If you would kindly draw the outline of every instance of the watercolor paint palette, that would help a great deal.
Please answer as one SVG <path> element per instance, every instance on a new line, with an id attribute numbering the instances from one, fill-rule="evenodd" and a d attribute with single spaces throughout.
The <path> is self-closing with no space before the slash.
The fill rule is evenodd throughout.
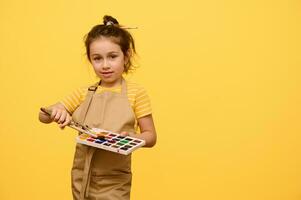
<path id="1" fill-rule="evenodd" d="M 77 130 L 81 132 L 82 134 L 76 137 L 77 144 L 78 143 L 83 144 L 110 151 L 126 155 L 130 154 L 132 152 L 140 147 L 144 146 L 146 141 L 135 138 L 127 136 L 125 137 L 120 135 L 120 134 L 109 131 L 103 129 L 95 128 L 91 128 L 87 125 L 85 126 L 76 122 L 72 121 L 72 122 L 69 126 L 72 128 Z"/>
<path id="2" fill-rule="evenodd" d="M 143 140 L 127 136 L 121 136 L 120 134 L 111 132 L 106 130 L 95 128 L 90 128 L 89 126 L 81 124 L 72 120 L 68 126 L 83 133 L 76 137 L 76 141 L 79 143 L 87 145 L 106 150 L 126 155 L 130 154 L 130 153 L 139 148 L 145 145 L 145 141 Z M 51 115 L 51 110 L 44 108 L 40 108 L 41 111 L 49 115 Z"/>
<path id="3" fill-rule="evenodd" d="M 130 154 L 131 153 L 135 150 L 145 145 L 145 141 L 135 138 L 127 136 L 121 136 L 120 134 L 111 132 L 110 131 L 99 129 L 93 128 L 90 131 L 97 135 L 98 135 L 98 137 L 94 137 L 89 134 L 84 133 L 76 137 L 77 144 L 78 143 L 83 144 L 110 151 L 121 154 L 126 155 Z"/>

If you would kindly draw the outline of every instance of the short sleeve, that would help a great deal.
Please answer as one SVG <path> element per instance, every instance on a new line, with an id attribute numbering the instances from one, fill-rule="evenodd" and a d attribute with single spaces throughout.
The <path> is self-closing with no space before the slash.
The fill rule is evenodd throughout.
<path id="1" fill-rule="evenodd" d="M 75 90 L 70 94 L 63 98 L 60 102 L 61 103 L 62 103 L 67 110 L 68 112 L 72 114 L 76 109 L 84 100 L 85 97 L 87 93 L 87 87 L 80 87 Z"/>
<path id="2" fill-rule="evenodd" d="M 146 90 L 143 87 L 139 87 L 137 91 L 134 106 L 134 111 L 136 115 L 137 120 L 138 119 L 142 117 L 146 116 L 152 113 L 150 98 L 149 97 Z"/>

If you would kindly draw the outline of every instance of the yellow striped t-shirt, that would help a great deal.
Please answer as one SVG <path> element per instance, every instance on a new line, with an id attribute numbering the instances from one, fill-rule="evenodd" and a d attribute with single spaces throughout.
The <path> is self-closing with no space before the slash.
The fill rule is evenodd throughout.
<path id="1" fill-rule="evenodd" d="M 130 82 L 127 81 L 127 93 L 128 99 L 137 119 L 143 117 L 152 113 L 151 105 L 150 103 L 150 99 L 145 89 L 141 86 L 136 83 Z M 89 86 L 84 86 L 86 87 L 81 87 L 72 92 L 72 93 L 64 98 L 60 101 L 71 114 L 72 114 L 79 105 L 85 100 L 88 90 Z M 107 88 L 99 86 L 96 91 L 96 93 L 101 93 L 104 91 L 110 91 L 120 93 L 121 91 L 121 85 L 113 88 Z"/>

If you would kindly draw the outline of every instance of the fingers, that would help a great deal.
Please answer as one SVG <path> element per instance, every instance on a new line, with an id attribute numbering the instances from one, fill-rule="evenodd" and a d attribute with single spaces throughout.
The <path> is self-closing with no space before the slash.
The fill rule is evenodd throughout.
<path id="1" fill-rule="evenodd" d="M 52 109 L 51 118 L 52 120 L 58 123 L 60 128 L 62 129 L 70 123 L 72 118 L 71 117 L 68 112 L 64 109 L 58 108 L 54 108 Z"/>
<path id="2" fill-rule="evenodd" d="M 59 119 L 61 118 L 63 111 L 61 110 L 57 110 L 56 116 L 55 114 L 53 121 L 54 119 L 54 121 L 59 123 Z"/>
<path id="3" fill-rule="evenodd" d="M 51 119 L 56 122 L 58 122 L 60 119 L 62 115 L 63 111 L 64 110 L 54 108 L 52 111 L 51 115 Z"/>
<path id="4" fill-rule="evenodd" d="M 67 112 L 61 112 L 61 114 L 57 122 L 60 124 L 61 124 L 66 120 L 67 116 Z"/>
<path id="5" fill-rule="evenodd" d="M 130 135 L 128 134 L 130 133 L 124 131 L 120 133 L 120 135 L 125 137 L 126 136 Z"/>
<path id="6" fill-rule="evenodd" d="M 70 124 L 71 120 L 71 116 L 67 113 L 65 121 L 61 124 L 59 125 L 61 129 L 62 128 L 63 130 L 64 127 Z"/>
<path id="7" fill-rule="evenodd" d="M 53 120 L 54 120 L 54 116 L 55 117 L 57 113 L 57 109 L 52 109 L 50 118 Z"/>
<path id="8" fill-rule="evenodd" d="M 126 136 L 135 137 L 136 134 L 135 133 L 131 133 L 124 131 L 123 130 L 120 134 L 121 136 L 126 137 Z"/>
<path id="9" fill-rule="evenodd" d="M 57 123 L 58 123 L 60 128 L 62 129 L 66 126 L 63 125 L 65 122 L 67 118 L 67 113 L 65 112 L 61 112 L 61 114 L 58 120 L 57 119 Z"/>

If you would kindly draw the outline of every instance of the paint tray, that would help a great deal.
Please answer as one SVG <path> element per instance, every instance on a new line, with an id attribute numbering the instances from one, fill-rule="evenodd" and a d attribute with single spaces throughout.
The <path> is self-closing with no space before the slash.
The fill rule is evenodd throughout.
<path id="1" fill-rule="evenodd" d="M 77 143 L 78 143 L 98 148 L 125 155 L 127 155 L 131 153 L 135 150 L 145 145 L 145 141 L 143 140 L 127 136 L 121 136 L 120 134 L 101 129 L 96 128 L 92 128 L 88 130 L 84 130 L 82 134 L 76 137 L 76 139 Z M 86 132 L 88 131 L 89 133 Z"/>

